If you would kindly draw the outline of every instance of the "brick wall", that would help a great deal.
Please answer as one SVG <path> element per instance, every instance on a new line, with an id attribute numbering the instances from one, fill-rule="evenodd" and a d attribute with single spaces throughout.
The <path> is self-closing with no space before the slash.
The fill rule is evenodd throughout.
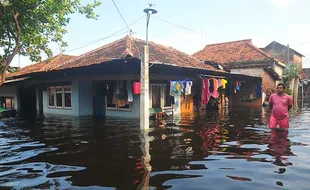
<path id="1" fill-rule="evenodd" d="M 276 86 L 276 82 L 267 72 L 262 69 L 261 72 L 262 81 L 263 87 L 263 92 L 267 93 L 265 92 L 267 92 L 267 89 L 274 89 Z"/>
<path id="2" fill-rule="evenodd" d="M 295 54 L 294 57 L 294 61 L 293 59 L 294 63 L 296 63 L 298 66 L 298 71 L 300 75 L 302 72 L 302 57 Z"/>

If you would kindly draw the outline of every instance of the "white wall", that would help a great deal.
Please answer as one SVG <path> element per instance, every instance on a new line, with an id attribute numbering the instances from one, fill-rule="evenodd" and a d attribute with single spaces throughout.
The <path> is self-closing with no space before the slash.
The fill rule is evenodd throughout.
<path id="1" fill-rule="evenodd" d="M 281 77 L 283 76 L 283 72 L 284 68 L 283 67 L 276 64 L 275 65 L 274 69 L 277 74 Z"/>
<path id="2" fill-rule="evenodd" d="M 17 87 L 15 85 L 5 84 L 4 85 L 0 87 L 0 98 L 1 96 L 6 97 L 13 97 L 13 98 L 14 103 L 13 101 L 14 106 L 13 104 L 14 109 L 18 110 L 18 104 L 17 91 Z"/>

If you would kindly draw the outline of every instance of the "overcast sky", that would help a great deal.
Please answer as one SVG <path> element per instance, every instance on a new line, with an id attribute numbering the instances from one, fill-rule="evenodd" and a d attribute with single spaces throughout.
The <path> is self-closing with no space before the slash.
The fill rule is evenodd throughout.
<path id="1" fill-rule="evenodd" d="M 309 0 L 212 0 L 114 0 L 127 23 L 129 24 L 135 21 L 139 18 L 144 15 L 143 9 L 147 7 L 149 2 L 153 3 L 158 12 L 150 21 L 149 40 L 173 47 L 186 53 L 191 54 L 201 49 L 207 44 L 245 39 L 252 39 L 254 44 L 259 47 L 265 47 L 274 40 L 285 45 L 289 44 L 289 46 L 307 57 L 304 58 L 304 68 L 310 67 L 310 24 L 310 12 L 309 10 L 310 4 Z M 96 9 L 96 13 L 100 15 L 99 20 L 89 20 L 78 14 L 72 16 L 71 22 L 67 27 L 68 33 L 64 36 L 69 45 L 66 49 L 65 54 L 78 55 L 86 52 L 123 37 L 129 33 L 127 28 L 109 38 L 105 38 L 126 26 L 114 6 L 112 0 L 103 0 L 102 5 Z M 145 39 L 145 31 L 146 19 L 143 18 L 130 27 L 133 31 L 135 37 L 141 38 Z M 32 62 L 26 58 L 16 56 L 13 62 L 12 66 L 26 66 Z M 53 44 L 51 45 L 55 55 L 60 52 L 60 48 Z M 85 3 L 91 0 L 84 0 Z"/>

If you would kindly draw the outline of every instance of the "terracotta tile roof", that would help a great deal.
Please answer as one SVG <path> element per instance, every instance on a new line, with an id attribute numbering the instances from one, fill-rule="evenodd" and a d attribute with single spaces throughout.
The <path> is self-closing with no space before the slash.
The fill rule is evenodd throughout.
<path id="1" fill-rule="evenodd" d="M 142 57 L 143 53 L 143 49 L 146 41 L 135 38 L 131 36 L 126 36 L 126 37 L 86 53 L 61 65 L 56 69 L 65 69 L 79 67 L 87 66 L 91 65 L 98 64 L 115 59 L 122 59 L 126 57 L 138 58 Z M 222 72 L 224 71 L 205 64 L 193 57 L 187 54 L 170 47 L 165 46 L 157 44 L 153 42 L 149 42 L 150 63 L 155 64 L 162 64 L 182 67 L 193 68 Z"/>
<path id="2" fill-rule="evenodd" d="M 58 55 L 53 57 L 47 60 L 46 60 L 36 63 L 29 65 L 15 72 L 11 73 L 7 75 L 7 78 L 17 77 L 27 75 L 32 73 L 45 72 L 51 71 L 58 67 L 59 65 L 60 64 L 69 60 L 75 57 L 75 56 L 60 54 Z"/>
<path id="3" fill-rule="evenodd" d="M 7 78 L 10 78 L 33 73 L 51 71 L 61 70 L 80 67 L 85 67 L 97 64 L 103 64 L 106 62 L 111 61 L 115 59 L 134 58 L 138 58 L 142 57 L 143 53 L 143 49 L 145 44 L 144 40 L 137 39 L 130 36 L 127 36 L 123 38 L 86 53 L 75 57 L 61 54 L 50 59 L 50 60 L 30 65 L 16 72 L 10 74 Z M 149 41 L 150 64 L 162 64 L 181 67 L 191 68 L 214 71 L 221 72 L 226 72 L 210 65 L 205 64 L 199 60 L 187 54 L 170 47 L 160 45 Z"/>
<path id="4" fill-rule="evenodd" d="M 208 45 L 202 50 L 194 54 L 194 58 L 195 57 L 201 60 L 212 61 L 217 62 L 221 64 L 226 68 L 245 67 L 257 67 L 264 66 L 268 65 L 270 61 L 275 60 L 272 56 L 263 51 L 252 44 L 252 40 L 247 39 L 245 40 L 236 41 L 214 44 Z"/>

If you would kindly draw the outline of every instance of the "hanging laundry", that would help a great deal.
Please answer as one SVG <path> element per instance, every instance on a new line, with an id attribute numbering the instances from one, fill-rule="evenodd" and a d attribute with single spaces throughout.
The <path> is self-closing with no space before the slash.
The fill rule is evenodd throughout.
<path id="1" fill-rule="evenodd" d="M 140 94 L 140 82 L 134 82 L 134 93 L 135 95 Z"/>
<path id="2" fill-rule="evenodd" d="M 213 83 L 214 79 L 209 79 L 210 83 L 210 84 L 209 88 L 211 93 L 214 92 L 214 81 Z"/>
<path id="3" fill-rule="evenodd" d="M 126 86 L 124 84 L 125 81 L 117 81 L 116 86 L 115 95 L 116 101 L 115 99 L 116 105 L 118 105 L 119 107 L 123 107 L 129 104 L 128 99 L 128 94 Z"/>
<path id="4" fill-rule="evenodd" d="M 169 92 L 170 96 L 174 96 L 172 97 L 176 96 L 175 89 L 174 91 L 175 85 L 174 83 L 176 82 L 170 82 L 170 94 Z"/>
<path id="5" fill-rule="evenodd" d="M 172 81 L 170 83 L 170 95 L 173 96 L 180 96 L 182 91 L 182 86 L 184 89 L 183 84 L 181 87 L 181 83 L 180 82 Z"/>
<path id="6" fill-rule="evenodd" d="M 132 87 L 133 89 L 132 85 L 132 81 L 128 80 L 127 81 L 127 85 L 126 83 L 127 87 L 128 98 L 128 102 L 132 103 L 133 101 L 133 96 Z"/>
<path id="7" fill-rule="evenodd" d="M 218 86 L 219 88 L 223 86 L 222 83 L 221 79 L 218 79 Z"/>
<path id="8" fill-rule="evenodd" d="M 212 79 L 213 84 L 214 88 L 214 90 L 215 91 L 211 92 L 211 96 L 216 99 L 219 97 L 218 88 L 218 80 L 214 79 Z"/>
<path id="9" fill-rule="evenodd" d="M 257 99 L 263 98 L 262 97 L 262 84 L 258 84 L 256 87 L 256 95 Z"/>
<path id="10" fill-rule="evenodd" d="M 208 79 L 203 79 L 202 84 L 203 82 L 203 87 L 204 87 L 202 91 L 202 104 L 204 105 L 208 103 L 210 99 L 210 80 Z"/>
<path id="11" fill-rule="evenodd" d="M 192 91 L 191 93 L 193 82 L 191 81 L 187 81 L 186 84 L 185 91 L 185 95 L 191 95 Z"/>
<path id="12" fill-rule="evenodd" d="M 224 89 L 226 89 L 227 80 L 223 79 L 221 79 L 222 87 Z"/>
<path id="13" fill-rule="evenodd" d="M 238 81 L 236 81 L 235 91 L 236 90 L 236 91 L 240 91 L 240 89 L 241 83 Z M 235 92 L 235 93 L 236 93 L 237 92 Z"/>

